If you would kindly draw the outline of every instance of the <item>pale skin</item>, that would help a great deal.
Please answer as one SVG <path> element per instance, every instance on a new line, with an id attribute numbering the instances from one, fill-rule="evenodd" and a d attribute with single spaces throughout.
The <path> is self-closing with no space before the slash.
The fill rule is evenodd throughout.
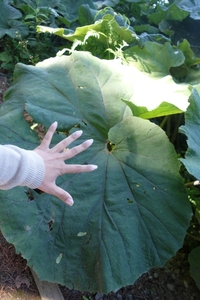
<path id="1" fill-rule="evenodd" d="M 82 134 L 81 129 L 75 132 L 60 142 L 52 148 L 50 148 L 51 141 L 57 127 L 57 122 L 54 122 L 49 128 L 42 142 L 34 151 L 41 156 L 44 162 L 45 168 L 45 175 L 42 184 L 38 188 L 44 192 L 55 196 L 60 199 L 68 205 L 72 206 L 74 202 L 72 196 L 68 192 L 61 188 L 56 185 L 56 181 L 57 177 L 63 175 L 67 173 L 76 173 L 89 172 L 97 169 L 97 166 L 92 164 L 84 165 L 80 165 L 66 164 L 65 161 L 71 158 L 84 151 L 92 145 L 93 141 L 92 139 L 87 140 L 79 145 L 67 150 L 66 149 L 72 142 L 79 138 Z"/>

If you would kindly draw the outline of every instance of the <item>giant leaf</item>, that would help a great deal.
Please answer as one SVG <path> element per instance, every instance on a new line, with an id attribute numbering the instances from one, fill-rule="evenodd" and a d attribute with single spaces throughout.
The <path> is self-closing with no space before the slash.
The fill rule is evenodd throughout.
<path id="1" fill-rule="evenodd" d="M 132 71 L 130 67 L 126 72 L 130 72 L 130 76 L 133 80 L 134 86 L 133 94 L 131 99 L 124 99 L 133 111 L 133 114 L 144 118 L 150 118 L 179 113 L 186 110 L 189 104 L 188 99 L 191 92 L 190 91 L 187 84 L 179 84 L 174 81 L 170 73 L 170 69 L 182 65 L 185 60 L 183 52 L 167 43 L 163 45 L 153 42 L 146 42 L 144 47 L 142 49 L 138 46 L 131 47 L 124 51 L 125 59 L 129 66 L 132 66 Z"/>
<path id="2" fill-rule="evenodd" d="M 187 140 L 188 148 L 185 158 L 180 160 L 184 163 L 184 164 L 190 174 L 191 174 L 199 180 L 200 180 L 200 169 L 199 165 L 200 157 L 200 142 L 199 138 L 200 122 L 200 97 L 199 95 L 200 89 L 198 85 L 195 90 L 194 88 L 190 99 L 190 104 L 185 115 L 185 125 L 180 127 L 180 131 L 186 135 L 187 136 Z"/>
<path id="3" fill-rule="evenodd" d="M 162 130 L 150 121 L 133 116 L 129 108 L 119 99 L 124 98 L 128 99 L 131 95 L 128 78 L 130 74 L 123 73 L 123 67 L 116 61 L 102 61 L 87 53 L 74 52 L 70 57 L 64 56 L 46 60 L 33 67 L 18 64 L 15 71 L 14 84 L 6 94 L 6 101 L 1 108 L 0 129 L 1 142 L 10 140 L 15 144 L 31 149 L 37 144 L 37 140 L 23 119 L 24 106 L 35 121 L 47 126 L 55 120 L 59 121 L 59 130 L 70 133 L 80 127 L 84 133 L 79 142 L 89 138 L 94 138 L 94 144 L 85 152 L 70 160 L 69 163 L 96 163 L 99 169 L 91 173 L 74 175 L 70 174 L 60 177 L 57 183 L 73 195 L 75 202 L 74 207 L 69 207 L 54 197 L 46 194 L 38 194 L 34 191 L 20 187 L 0 193 L 0 226 L 7 239 L 15 245 L 16 250 L 22 254 L 41 279 L 63 284 L 71 288 L 107 293 L 128 284 L 132 284 L 142 273 L 154 266 L 162 265 L 181 247 L 190 218 L 190 207 L 181 177 L 175 151 Z"/>
<path id="4" fill-rule="evenodd" d="M 159 44 L 155 42 L 146 42 L 142 49 L 138 46 L 132 47 L 123 52 L 127 61 L 135 66 L 139 69 L 146 72 L 146 73 L 153 74 L 153 76 L 159 78 L 170 74 L 170 68 L 179 66 L 183 64 L 185 60 L 185 56 L 183 54 L 181 50 L 172 45 L 168 42 L 163 45 Z"/>

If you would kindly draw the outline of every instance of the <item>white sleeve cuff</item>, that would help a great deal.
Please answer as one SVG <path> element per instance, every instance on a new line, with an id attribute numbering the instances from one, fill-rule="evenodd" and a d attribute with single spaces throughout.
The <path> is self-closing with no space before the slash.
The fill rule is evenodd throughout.
<path id="1" fill-rule="evenodd" d="M 33 189 L 38 188 L 41 184 L 44 178 L 45 172 L 45 166 L 43 160 L 40 155 L 33 151 L 31 151 L 25 150 L 28 155 L 26 173 L 24 179 L 22 183 L 20 183 L 20 186 L 26 186 Z"/>
<path id="2" fill-rule="evenodd" d="M 3 166 L 4 173 L 3 180 L 0 187 L 5 190 L 10 189 L 16 186 L 25 186 L 29 187 L 33 189 L 38 188 L 41 184 L 44 178 L 45 172 L 45 167 L 44 162 L 40 155 L 35 152 L 31 150 L 25 150 L 13 145 L 4 145 L 4 154 L 2 154 L 2 160 L 4 157 L 4 162 L 2 162 Z"/>

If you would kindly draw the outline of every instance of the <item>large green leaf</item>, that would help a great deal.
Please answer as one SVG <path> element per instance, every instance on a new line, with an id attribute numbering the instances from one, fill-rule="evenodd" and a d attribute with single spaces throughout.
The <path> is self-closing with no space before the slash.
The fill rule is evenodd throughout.
<path id="1" fill-rule="evenodd" d="M 128 75 L 124 72 L 118 61 L 102 61 L 87 53 L 75 52 L 69 57 L 58 57 L 41 62 L 35 67 L 18 64 L 15 71 L 14 84 L 6 94 L 6 101 L 1 108 L 0 129 L 1 142 L 12 139 L 13 143 L 30 148 L 34 147 L 32 139 L 37 142 L 22 118 L 24 105 L 35 121 L 47 126 L 55 120 L 59 121 L 59 130 L 72 132 L 79 126 L 85 134 L 79 140 L 80 142 L 90 137 L 94 139 L 94 144 L 85 152 L 69 161 L 75 163 L 95 163 L 100 167 L 92 173 L 75 175 L 69 174 L 59 178 L 58 184 L 72 193 L 76 203 L 70 208 L 54 197 L 46 194 L 39 194 L 21 187 L 0 193 L 0 227 L 7 239 L 15 245 L 16 250 L 22 254 L 41 279 L 64 284 L 71 288 L 107 293 L 128 284 L 132 284 L 141 274 L 153 266 L 162 265 L 181 247 L 189 222 L 191 211 L 179 170 L 176 154 L 165 134 L 159 127 L 147 120 L 132 116 L 131 110 L 119 99 L 130 97 Z"/>
<path id="2" fill-rule="evenodd" d="M 185 60 L 185 56 L 183 54 L 181 50 L 172 45 L 168 42 L 163 45 L 159 44 L 155 42 L 146 42 L 143 48 L 136 46 L 130 48 L 123 52 L 127 61 L 135 66 L 139 69 L 153 75 L 155 77 L 159 78 L 170 74 L 170 68 L 179 66 L 183 64 Z"/>
<path id="3" fill-rule="evenodd" d="M 190 98 L 190 104 L 185 115 L 185 125 L 180 127 L 180 131 L 186 135 L 187 136 L 187 140 L 188 148 L 185 158 L 180 160 L 182 161 L 189 172 L 191 174 L 199 180 L 200 180 L 200 168 L 199 164 L 200 158 L 200 142 L 199 138 L 200 126 L 200 98 L 199 91 L 200 93 L 200 88 L 199 86 L 194 89 Z"/>
<path id="4" fill-rule="evenodd" d="M 185 57 L 181 51 L 167 43 L 163 45 L 153 42 L 146 42 L 144 47 L 134 46 L 124 51 L 125 60 L 132 69 L 130 67 L 127 72 L 130 72 L 130 76 L 133 80 L 134 86 L 133 94 L 131 99 L 124 99 L 132 110 L 134 115 L 144 118 L 152 118 L 166 115 L 179 113 L 185 111 L 189 105 L 188 100 L 190 93 L 190 91 L 187 84 L 179 84 L 175 82 L 170 74 L 170 68 L 175 68 L 183 64 Z"/>
<path id="5" fill-rule="evenodd" d="M 196 57 L 190 46 L 189 42 L 185 39 L 179 43 L 177 47 L 172 45 L 168 42 L 163 45 L 153 42 L 146 42 L 143 48 L 137 46 L 131 47 L 124 51 L 125 58 L 128 63 L 135 66 L 140 70 L 144 72 L 151 77 L 156 78 L 161 78 L 168 75 L 172 76 L 175 81 L 190 84 L 192 85 L 200 83 L 200 73 L 198 65 L 199 65 L 200 59 Z"/>
<path id="6" fill-rule="evenodd" d="M 75 32 L 68 32 L 68 30 L 64 28 L 52 28 L 44 26 L 37 26 L 37 32 L 48 32 L 62 37 L 70 41 L 75 42 L 80 41 L 76 45 L 84 44 L 88 51 L 94 52 L 94 47 L 95 49 L 101 46 L 102 44 L 101 48 L 103 48 L 102 53 L 112 46 L 118 46 L 124 42 L 129 43 L 136 41 L 136 37 L 133 31 L 124 26 L 120 26 L 115 18 L 118 17 L 107 14 L 102 17 L 102 19 L 98 20 L 93 24 L 80 27 L 76 28 Z M 90 41 L 91 37 L 92 39 L 91 44 Z"/>

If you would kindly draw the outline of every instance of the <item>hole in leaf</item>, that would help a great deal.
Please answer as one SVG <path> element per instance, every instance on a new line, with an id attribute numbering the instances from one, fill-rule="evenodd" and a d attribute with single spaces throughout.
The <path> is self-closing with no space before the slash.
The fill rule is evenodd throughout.
<path id="1" fill-rule="evenodd" d="M 85 123 L 83 124 L 87 126 L 87 124 L 83 119 L 82 122 Z"/>
<path id="2" fill-rule="evenodd" d="M 43 194 L 44 192 L 39 189 L 35 188 L 37 189 L 34 189 L 35 192 L 39 194 Z"/>
<path id="3" fill-rule="evenodd" d="M 90 241 L 92 237 L 92 235 L 91 233 L 88 239 L 85 243 L 85 244 L 89 244 Z"/>
<path id="4" fill-rule="evenodd" d="M 133 200 L 132 200 L 128 198 L 127 197 L 127 202 L 130 204 L 134 203 L 133 202 Z"/>
<path id="5" fill-rule="evenodd" d="M 110 152 L 114 149 L 115 145 L 116 144 L 114 144 L 109 141 L 108 140 L 107 146 L 107 150 Z"/>
<path id="6" fill-rule="evenodd" d="M 37 188 L 33 190 L 29 189 L 25 192 L 29 199 L 29 201 L 33 201 L 34 200 L 36 195 L 34 195 L 34 191 L 35 192 L 40 195 L 41 194 L 45 193 L 39 189 L 38 190 Z"/>
<path id="7" fill-rule="evenodd" d="M 53 229 L 53 225 L 54 221 L 52 220 L 48 223 L 49 229 L 49 231 L 52 231 Z"/>
<path id="8" fill-rule="evenodd" d="M 34 197 L 31 190 L 28 190 L 26 193 L 28 197 L 29 201 L 33 201 L 34 199 Z"/>

